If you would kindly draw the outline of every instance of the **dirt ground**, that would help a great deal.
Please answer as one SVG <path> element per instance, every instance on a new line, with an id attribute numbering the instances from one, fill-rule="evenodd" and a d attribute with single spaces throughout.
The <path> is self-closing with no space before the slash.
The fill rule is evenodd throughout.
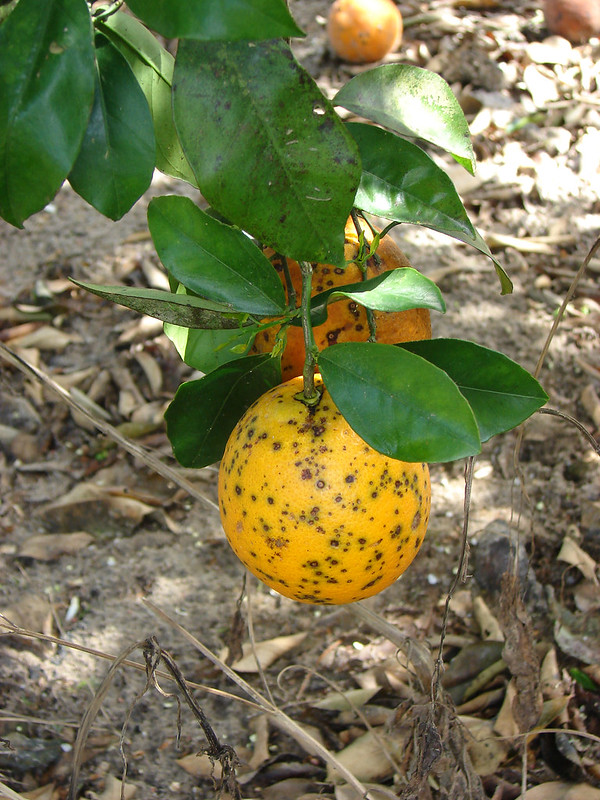
<path id="1" fill-rule="evenodd" d="M 186 679 L 209 688 L 193 692 L 220 741 L 237 749 L 243 798 L 357 797 L 335 787 L 321 757 L 307 752 L 280 726 L 237 698 L 244 693 L 143 599 L 147 598 L 216 654 L 249 639 L 235 624 L 244 571 L 226 543 L 215 508 L 215 468 L 184 475 L 209 502 L 195 499 L 101 434 L 48 389 L 0 358 L 0 613 L 20 628 L 57 638 L 42 640 L 6 634 L 0 639 L 0 738 L 13 746 L 0 747 L 0 780 L 27 797 L 65 798 L 77 727 L 111 666 L 106 658 L 152 636 L 169 652 Z M 509 800 L 528 787 L 528 799 L 566 797 L 569 785 L 582 784 L 585 798 L 599 797 L 600 775 L 600 736 L 600 650 L 598 566 L 600 559 L 600 462 L 582 433 L 560 417 L 536 415 L 522 430 L 493 438 L 475 461 L 468 535 L 471 550 L 468 574 L 451 601 L 444 652 L 446 685 L 468 733 L 450 759 L 453 712 L 445 699 L 444 762 L 412 797 L 484 797 Z M 514 294 L 502 297 L 492 265 L 485 257 L 446 237 L 408 226 L 393 232 L 413 264 L 439 283 L 449 310 L 433 320 L 434 336 L 457 336 L 500 350 L 533 372 L 561 303 L 600 231 L 600 44 L 573 45 L 548 35 L 537 3 L 400 3 L 407 24 L 404 42 L 390 59 L 434 69 L 450 82 L 469 118 L 479 165 L 474 179 L 440 154 L 472 218 L 514 281 Z M 175 468 L 161 415 L 180 382 L 191 376 L 156 323 L 74 289 L 67 279 L 161 287 L 165 278 L 146 230 L 146 205 L 156 193 L 194 193 L 158 175 L 146 196 L 117 224 L 104 219 L 67 187 L 20 231 L 0 222 L 0 339 L 141 446 Z M 259 643 L 277 638 L 263 674 L 276 706 L 312 730 L 333 753 L 355 743 L 346 760 L 359 779 L 383 787 L 375 797 L 398 797 L 415 769 L 401 714 L 428 699 L 383 629 L 349 608 L 318 608 L 289 601 L 248 579 L 249 598 L 238 609 Z M 185 706 L 178 747 L 176 700 L 152 690 L 132 705 L 144 686 L 144 675 L 122 665 L 102 701 L 84 752 L 78 797 L 118 798 L 122 766 L 120 734 L 128 761 L 127 796 L 142 798 L 214 798 L 207 762 L 193 756 L 207 745 L 191 712 Z M 433 513 L 425 544 L 407 574 L 364 606 L 436 658 L 446 597 L 458 568 L 463 525 L 464 463 L 432 465 Z M 596 254 L 581 277 L 539 372 L 551 408 L 572 416 L 596 436 L 600 427 L 600 257 Z M 326 0 L 294 0 L 290 9 L 309 36 L 295 46 L 299 57 L 329 97 L 358 70 L 331 57 L 325 35 Z M 527 714 L 540 697 L 538 664 L 544 664 L 542 727 L 574 729 L 581 735 L 549 734 L 530 738 L 525 769 L 520 731 L 528 729 Z M 332 684 L 344 690 L 365 688 L 363 716 L 315 704 L 336 696 Z M 519 603 L 499 580 L 512 548 L 518 552 Z M 380 762 L 381 740 L 365 742 L 365 715 L 383 738 L 396 766 Z M 267 692 L 253 662 L 236 670 L 263 694 Z M 459 781 L 464 745 L 473 770 L 470 784 Z M 490 667 L 476 690 L 471 683 Z M 143 662 L 139 647 L 129 658 Z"/>

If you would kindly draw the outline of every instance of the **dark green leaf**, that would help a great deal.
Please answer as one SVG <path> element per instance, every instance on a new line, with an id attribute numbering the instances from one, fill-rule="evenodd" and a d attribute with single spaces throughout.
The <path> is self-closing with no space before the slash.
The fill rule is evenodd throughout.
<path id="1" fill-rule="evenodd" d="M 472 225 L 450 178 L 420 147 L 378 127 L 361 123 L 350 123 L 348 127 L 359 147 L 363 170 L 361 181 L 355 200 L 355 206 L 369 213 L 398 222 L 419 224 L 449 235 L 472 246 L 492 259 L 501 282 L 503 294 L 512 292 L 512 283 L 484 240 Z"/>
<path id="2" fill-rule="evenodd" d="M 400 64 L 389 64 L 380 66 L 356 75 L 337 93 L 333 102 L 363 117 L 408 137 L 424 139 L 446 150 L 473 175 L 475 162 L 468 124 L 459 104 L 445 80 L 434 72 L 413 66 Z"/>
<path id="3" fill-rule="evenodd" d="M 547 402 L 548 397 L 536 379 L 520 366 L 503 354 L 468 341 L 453 339 L 435 339 L 427 341 L 402 344 L 401 347 L 418 355 L 445 371 L 456 384 L 471 406 L 478 424 L 481 440 L 486 441 L 494 435 L 514 428 Z"/>
<path id="4" fill-rule="evenodd" d="M 193 0 L 167 0 L 128 0 L 127 4 L 133 13 L 141 19 L 151 28 L 166 37 L 206 40 L 233 40 L 246 39 L 255 41 L 274 38 L 303 36 L 304 34 L 294 21 L 282 0 Z"/>
<path id="5" fill-rule="evenodd" d="M 265 316 L 281 313 L 285 310 L 285 295 L 282 284 L 272 264 L 245 234 L 239 230 L 223 224 L 201 210 L 188 198 L 177 196 L 165 196 L 152 199 L 148 208 L 148 222 L 157 253 L 172 276 L 194 292 L 215 301 L 226 303 L 234 310 Z"/>
<path id="6" fill-rule="evenodd" d="M 222 456 L 228 437 L 247 408 L 266 391 L 281 382 L 281 373 L 279 362 L 265 354 L 240 358 L 221 366 L 200 379 L 181 384 L 165 414 L 168 435 L 176 458 L 185 467 L 199 468 L 217 462 Z"/>
<path id="7" fill-rule="evenodd" d="M 391 457 L 408 462 L 444 462 L 475 454 L 480 451 L 480 441 L 476 422 L 468 403 L 446 373 L 427 361 L 397 346 L 377 343 L 344 343 L 331 346 L 319 354 L 318 364 L 326 386 L 338 408 L 354 430 L 373 448 Z"/>
<path id="8" fill-rule="evenodd" d="M 175 347 L 182 360 L 191 367 L 204 373 L 208 373 L 227 362 L 238 359 L 247 353 L 255 338 L 257 327 L 253 325 L 235 330 L 207 330 L 193 329 L 171 324 L 165 324 L 164 331 Z"/>
<path id="9" fill-rule="evenodd" d="M 174 117 L 180 139 L 203 195 L 218 212 L 265 244 L 297 260 L 318 261 L 343 266 L 344 227 L 361 177 L 357 147 L 336 113 L 306 71 L 295 60 L 284 41 L 221 43 L 202 43 L 184 40 L 179 44 L 174 77 Z"/>
<path id="10" fill-rule="evenodd" d="M 156 167 L 163 173 L 195 185 L 195 177 L 184 156 L 173 121 L 171 97 L 171 85 L 175 59 L 137 19 L 123 12 L 117 11 L 97 26 L 120 51 L 127 60 L 146 98 L 153 120 L 156 143 Z"/>
<path id="11" fill-rule="evenodd" d="M 389 132 L 373 126 L 354 122 L 348 126 L 359 147 L 363 166 L 361 182 L 355 201 L 356 207 L 368 212 L 394 221 L 419 224 L 447 234 L 474 247 L 492 259 L 501 281 L 503 294 L 512 291 L 512 285 L 506 274 L 470 221 L 462 203 L 449 177 L 421 148 Z"/>
<path id="12" fill-rule="evenodd" d="M 87 283 L 73 280 L 75 284 L 96 295 L 162 321 L 191 328 L 214 329 L 237 329 L 240 325 L 240 315 L 233 315 L 230 308 L 224 304 L 214 303 L 203 298 L 183 293 L 173 293 L 161 290 L 123 286 L 106 286 Z"/>
<path id="13" fill-rule="evenodd" d="M 13 225 L 21 227 L 24 220 L 44 207 L 56 193 L 67 176 L 76 158 L 86 128 L 94 93 L 94 57 L 91 20 L 85 0 L 21 0 L 0 28 L 0 215 Z"/>
<path id="14" fill-rule="evenodd" d="M 152 120 L 146 100 L 126 60 L 105 36 L 96 35 L 96 56 L 98 71 L 93 107 L 79 155 L 68 177 L 73 189 L 102 214 L 114 220 L 120 219 L 149 187 L 155 165 L 156 151 Z"/>
<path id="15" fill-rule="evenodd" d="M 334 287 L 314 296 L 311 301 L 311 317 L 313 326 L 322 324 L 327 317 L 326 308 L 329 303 L 347 297 L 370 309 L 391 312 L 396 312 L 416 308 L 428 308 L 444 313 L 446 308 L 441 292 L 434 282 L 413 268 L 398 268 L 358 283 L 348 284 L 343 287 Z"/>

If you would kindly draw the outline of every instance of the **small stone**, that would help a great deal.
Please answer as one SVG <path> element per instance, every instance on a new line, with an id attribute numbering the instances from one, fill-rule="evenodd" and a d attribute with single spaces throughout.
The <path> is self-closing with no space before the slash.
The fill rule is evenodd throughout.
<path id="1" fill-rule="evenodd" d="M 495 520 L 487 525 L 485 529 L 476 536 L 477 544 L 474 550 L 474 578 L 483 590 L 492 594 L 500 594 L 503 575 L 507 572 L 512 571 L 516 553 L 517 557 L 517 574 L 519 581 L 522 585 L 526 584 L 529 565 L 529 560 L 525 547 L 519 539 L 517 532 L 502 520 Z"/>

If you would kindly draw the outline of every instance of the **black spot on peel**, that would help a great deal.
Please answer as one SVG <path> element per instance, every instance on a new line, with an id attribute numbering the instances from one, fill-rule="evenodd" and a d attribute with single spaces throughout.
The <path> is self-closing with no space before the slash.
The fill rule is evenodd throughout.
<path id="1" fill-rule="evenodd" d="M 361 587 L 360 591 L 363 591 L 367 589 L 371 588 L 377 584 L 382 578 L 382 575 L 378 575 L 378 576 L 369 581 L 368 583 Z"/>

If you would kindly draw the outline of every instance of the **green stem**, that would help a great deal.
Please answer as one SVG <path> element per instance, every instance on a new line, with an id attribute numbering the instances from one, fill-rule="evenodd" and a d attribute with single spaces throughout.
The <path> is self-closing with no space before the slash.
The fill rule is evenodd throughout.
<path id="1" fill-rule="evenodd" d="M 285 280 L 288 298 L 288 305 L 292 310 L 296 308 L 296 291 L 291 276 L 287 258 L 281 255 L 280 260 Z"/>
<path id="2" fill-rule="evenodd" d="M 366 307 L 366 312 L 367 320 L 369 328 L 369 333 L 368 342 L 377 342 L 376 333 L 376 322 L 373 310 Z"/>
<path id="3" fill-rule="evenodd" d="M 357 212 L 353 208 L 351 215 L 359 242 L 359 249 L 358 258 L 356 262 L 361 272 L 363 282 L 367 278 L 367 260 L 365 257 L 365 251 L 368 246 L 364 239 L 364 232 L 361 226 Z M 373 309 L 365 308 L 369 331 L 368 342 L 376 342 L 376 323 Z M 375 259 L 378 256 L 374 254 Z"/>
<path id="4" fill-rule="evenodd" d="M 311 263 L 306 261 L 299 261 L 302 277 L 302 290 L 301 301 L 302 321 L 305 349 L 305 358 L 303 375 L 304 381 L 304 387 L 302 395 L 303 402 L 313 406 L 318 402 L 320 395 L 315 386 L 314 379 L 314 372 L 316 364 L 316 357 L 317 349 L 311 324 L 310 307 L 313 268 Z"/>

